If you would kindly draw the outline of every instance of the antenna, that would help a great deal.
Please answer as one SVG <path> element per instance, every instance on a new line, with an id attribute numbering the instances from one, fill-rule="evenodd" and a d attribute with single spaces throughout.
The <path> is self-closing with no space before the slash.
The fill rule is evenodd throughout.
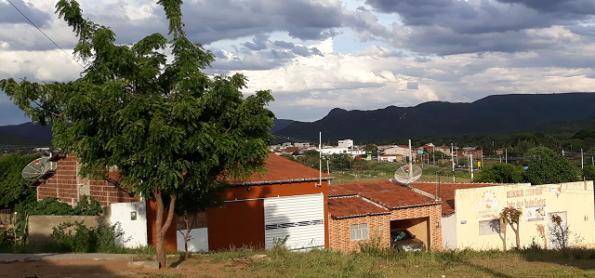
<path id="1" fill-rule="evenodd" d="M 36 159 L 24 167 L 21 174 L 24 179 L 32 183 L 37 181 L 45 176 L 49 173 L 55 171 L 57 167 L 57 163 L 50 161 L 51 155 L 49 156 L 44 156 L 40 158 Z"/>
<path id="2" fill-rule="evenodd" d="M 397 169 L 394 175 L 394 179 L 396 182 L 407 186 L 421 177 L 422 173 L 422 169 L 418 166 L 413 164 L 411 140 L 409 140 L 409 152 L 410 156 L 408 165 L 404 165 Z"/>
<path id="3" fill-rule="evenodd" d="M 321 130 L 319 133 L 319 181 L 318 186 L 321 186 L 322 184 L 322 134 Z"/>

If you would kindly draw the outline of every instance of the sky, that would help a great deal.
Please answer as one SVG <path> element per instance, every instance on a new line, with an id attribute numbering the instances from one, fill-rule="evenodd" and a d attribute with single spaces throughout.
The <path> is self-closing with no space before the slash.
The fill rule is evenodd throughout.
<path id="1" fill-rule="evenodd" d="M 275 100 L 269 107 L 278 118 L 311 121 L 322 118 L 333 108 L 368 110 L 394 106 L 412 106 L 428 101 L 470 102 L 494 94 L 588 92 L 595 91 L 595 1 L 589 0 L 267 0 L 185 0 L 183 6 L 186 31 L 191 39 L 202 44 L 216 55 L 216 60 L 207 71 L 211 75 L 239 73 L 246 75 L 249 81 L 246 95 L 262 89 L 271 89 Z M 13 8 L 7 0 L 0 0 L 0 78 L 13 78 L 47 82 L 73 80 L 79 76 L 82 68 L 71 53 L 76 40 L 71 30 L 54 13 L 55 0 L 9 0 L 57 43 L 57 48 Z M 111 27 L 117 34 L 119 43 L 130 44 L 153 32 L 167 33 L 167 26 L 163 12 L 154 0 L 79 0 L 84 14 L 97 23 Z M 15 107 L 4 93 L 0 91 L 0 125 L 15 124 L 28 121 L 23 112 Z"/>

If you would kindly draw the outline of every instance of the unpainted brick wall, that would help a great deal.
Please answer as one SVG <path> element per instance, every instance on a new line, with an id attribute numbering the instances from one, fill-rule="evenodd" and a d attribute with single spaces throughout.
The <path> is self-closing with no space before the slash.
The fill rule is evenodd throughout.
<path id="1" fill-rule="evenodd" d="M 329 248 L 334 250 L 345 251 L 359 251 L 360 247 L 359 243 L 365 243 L 370 241 L 353 241 L 350 237 L 350 226 L 353 224 L 359 224 L 368 223 L 369 240 L 378 239 L 381 247 L 390 248 L 390 222 L 394 220 L 400 220 L 427 217 L 429 218 L 430 238 L 430 249 L 434 251 L 441 251 L 442 243 L 442 237 L 440 224 L 441 216 L 441 205 L 433 205 L 418 207 L 393 210 L 392 214 L 341 219 L 333 219 L 329 215 Z"/>
<path id="2" fill-rule="evenodd" d="M 112 203 L 125 202 L 133 202 L 138 200 L 135 196 L 130 196 L 128 192 L 111 184 L 106 180 L 89 179 L 78 176 L 79 166 L 77 158 L 69 155 L 57 161 L 57 169 L 54 173 L 37 187 L 37 199 L 39 200 L 52 197 L 74 206 L 85 193 L 87 191 L 90 197 L 98 201 L 105 207 Z M 88 187 L 89 190 L 81 190 L 81 187 Z"/>

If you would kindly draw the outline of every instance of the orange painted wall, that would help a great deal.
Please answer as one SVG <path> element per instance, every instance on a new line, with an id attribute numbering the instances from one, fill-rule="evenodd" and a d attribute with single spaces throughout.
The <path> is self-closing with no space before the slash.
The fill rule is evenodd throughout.
<path id="1" fill-rule="evenodd" d="M 280 184 L 230 187 L 224 188 L 222 198 L 224 203 L 221 207 L 208 208 L 207 213 L 209 250 L 218 250 L 243 247 L 264 248 L 264 215 L 263 198 L 324 193 L 324 222 L 328 223 L 328 207 L 327 203 L 328 185 L 324 180 L 322 186 L 316 186 L 317 182 L 311 182 Z M 154 244 L 155 236 L 155 222 L 156 202 L 148 202 L 149 243 Z M 166 249 L 170 251 L 176 251 L 176 234 L 175 225 L 171 225 L 166 235 Z M 326 248 L 328 248 L 329 241 L 328 224 L 325 225 Z"/>
<path id="2" fill-rule="evenodd" d="M 233 248 L 248 247 L 259 249 L 264 248 L 264 213 L 263 200 L 248 201 L 225 203 L 221 207 L 211 208 L 207 209 L 208 225 L 208 238 L 209 250 L 220 250 Z"/>
<path id="3" fill-rule="evenodd" d="M 157 204 L 155 200 L 151 199 L 152 200 L 147 200 L 147 228 L 148 238 L 149 244 L 155 246 L 156 242 L 156 220 Z M 165 249 L 169 252 L 177 252 L 176 231 L 176 227 L 177 225 L 176 220 L 177 216 L 173 221 L 166 233 L 164 238 L 165 244 Z"/>

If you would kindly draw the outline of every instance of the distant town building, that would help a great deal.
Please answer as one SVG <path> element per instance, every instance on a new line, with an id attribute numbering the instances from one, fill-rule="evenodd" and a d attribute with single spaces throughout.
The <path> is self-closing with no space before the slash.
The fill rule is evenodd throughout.
<path id="1" fill-rule="evenodd" d="M 308 148 L 310 147 L 310 143 L 308 142 L 297 142 L 292 144 L 294 145 L 292 146 L 299 148 Z"/>
<path id="2" fill-rule="evenodd" d="M 354 144 L 354 141 L 351 139 L 345 139 L 343 140 L 339 140 L 338 143 L 338 147 L 341 148 L 353 148 Z"/>

